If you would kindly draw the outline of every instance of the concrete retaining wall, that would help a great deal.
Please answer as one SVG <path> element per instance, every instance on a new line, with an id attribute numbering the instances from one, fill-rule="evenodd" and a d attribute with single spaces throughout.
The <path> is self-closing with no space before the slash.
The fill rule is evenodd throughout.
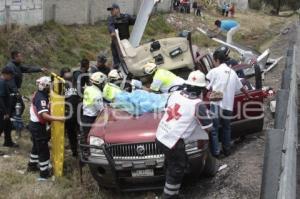
<path id="1" fill-rule="evenodd" d="M 110 13 L 105 9 L 113 3 L 118 3 L 121 9 L 121 12 L 131 14 L 137 14 L 142 0 L 44 0 L 44 21 L 54 20 L 59 23 L 68 25 L 73 24 L 88 24 L 88 23 L 92 24 L 98 21 L 107 19 Z M 165 0 L 158 5 L 158 10 L 163 11 L 168 11 L 170 8 L 171 0 Z"/>
<path id="2" fill-rule="evenodd" d="M 5 25 L 8 23 L 23 25 L 31 25 L 29 26 L 41 24 L 44 22 L 43 15 L 43 0 L 0 0 L 0 25 Z"/>

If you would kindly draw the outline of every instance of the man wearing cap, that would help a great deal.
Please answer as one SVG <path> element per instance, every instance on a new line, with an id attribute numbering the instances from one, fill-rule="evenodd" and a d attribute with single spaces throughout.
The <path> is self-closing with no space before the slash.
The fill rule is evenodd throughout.
<path id="1" fill-rule="evenodd" d="M 10 119 L 10 102 L 11 104 L 8 82 L 13 79 L 14 71 L 10 68 L 8 67 L 4 67 L 1 72 L 0 81 L 0 136 L 4 130 L 4 143 L 3 145 L 7 147 L 17 147 L 18 145 L 13 142 L 11 136 L 12 125 Z"/>
<path id="2" fill-rule="evenodd" d="M 108 75 L 111 70 L 110 67 L 108 67 L 106 63 L 107 61 L 107 57 L 104 55 L 101 55 L 97 56 L 97 63 L 96 65 L 91 67 L 90 70 L 91 73 L 100 72 L 101 72 L 106 75 Z"/>
<path id="3" fill-rule="evenodd" d="M 132 16 L 128 14 L 124 14 L 120 12 L 120 8 L 119 5 L 114 3 L 111 7 L 107 8 L 107 10 L 111 12 L 111 15 L 108 19 L 108 29 L 110 34 L 112 38 L 111 49 L 113 57 L 113 63 L 115 67 L 120 63 L 119 57 L 118 55 L 117 48 L 114 43 L 114 39 L 116 38 L 116 34 L 115 30 L 118 29 L 119 33 L 120 40 L 127 39 L 130 37 L 129 28 L 130 25 L 134 25 L 135 21 L 135 17 Z"/>

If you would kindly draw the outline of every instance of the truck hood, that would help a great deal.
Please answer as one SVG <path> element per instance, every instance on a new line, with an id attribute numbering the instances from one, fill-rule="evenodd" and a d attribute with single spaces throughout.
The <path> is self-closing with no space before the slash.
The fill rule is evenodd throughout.
<path id="1" fill-rule="evenodd" d="M 98 117 L 91 130 L 89 136 L 94 136 L 102 138 L 106 143 L 112 143 L 110 144 L 119 143 L 117 144 L 126 143 L 152 142 L 156 139 L 155 138 L 156 131 L 160 120 L 162 116 L 162 113 L 146 113 L 140 116 L 135 117 L 121 110 L 117 110 L 109 109 L 103 113 Z"/>

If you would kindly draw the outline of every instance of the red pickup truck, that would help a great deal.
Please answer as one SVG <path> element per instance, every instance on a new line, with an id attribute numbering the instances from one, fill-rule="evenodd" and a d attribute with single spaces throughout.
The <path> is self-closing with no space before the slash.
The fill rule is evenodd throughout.
<path id="1" fill-rule="evenodd" d="M 155 135 L 158 124 L 163 113 L 146 113 L 137 117 L 130 115 L 124 111 L 111 108 L 107 108 L 98 118 L 94 124 L 89 134 L 87 145 L 80 144 L 81 152 L 81 160 L 89 165 L 90 170 L 94 178 L 100 186 L 108 188 L 116 188 L 120 190 L 127 191 L 157 189 L 163 187 L 164 177 L 164 156 L 157 148 L 155 142 Z M 253 98 L 249 100 L 241 93 L 237 93 L 235 97 L 234 108 L 234 113 L 235 117 L 231 122 L 233 139 L 247 134 L 262 131 L 264 120 L 263 101 L 267 93 L 263 91 L 260 84 L 256 84 L 256 88 L 248 91 Z M 189 166 L 186 173 L 196 177 L 202 174 L 213 176 L 217 172 L 216 164 L 216 160 L 210 155 L 208 135 L 193 143 L 186 144 L 186 149 L 189 159 Z M 199 59 L 198 68 L 205 73 L 213 66 L 209 54 Z M 258 71 L 256 80 L 260 82 L 260 71 Z M 239 69 L 243 66 L 236 66 Z"/>

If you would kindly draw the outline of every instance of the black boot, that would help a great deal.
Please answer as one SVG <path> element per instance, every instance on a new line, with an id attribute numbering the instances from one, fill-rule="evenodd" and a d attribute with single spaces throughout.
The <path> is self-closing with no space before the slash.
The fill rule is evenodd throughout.
<path id="1" fill-rule="evenodd" d="M 6 147 L 14 148 L 18 148 L 19 146 L 19 145 L 11 141 L 12 142 L 4 142 L 3 146 Z"/>
<path id="2" fill-rule="evenodd" d="M 27 172 L 38 172 L 39 171 L 38 164 L 36 163 L 29 163 L 31 162 L 28 163 Z"/>

